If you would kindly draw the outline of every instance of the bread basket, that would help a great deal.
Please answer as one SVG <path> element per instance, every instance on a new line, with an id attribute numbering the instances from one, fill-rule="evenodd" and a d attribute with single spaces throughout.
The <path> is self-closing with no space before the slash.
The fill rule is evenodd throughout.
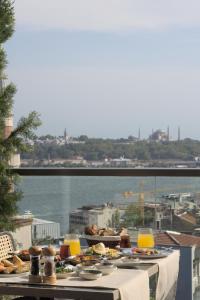
<path id="1" fill-rule="evenodd" d="M 85 235 L 85 238 L 87 242 L 90 247 L 99 243 L 104 243 L 105 247 L 114 248 L 119 245 L 120 245 L 121 238 L 122 237 L 118 235 L 116 236 L 107 236 L 91 235 Z"/>

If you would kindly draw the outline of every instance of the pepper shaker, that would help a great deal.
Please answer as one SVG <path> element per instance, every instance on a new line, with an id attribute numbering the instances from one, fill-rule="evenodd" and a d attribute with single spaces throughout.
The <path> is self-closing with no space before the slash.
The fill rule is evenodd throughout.
<path id="1" fill-rule="evenodd" d="M 29 248 L 30 260 L 30 269 L 29 282 L 34 283 L 41 283 L 40 268 L 40 256 L 42 251 L 40 247 L 34 246 L 33 246 Z"/>

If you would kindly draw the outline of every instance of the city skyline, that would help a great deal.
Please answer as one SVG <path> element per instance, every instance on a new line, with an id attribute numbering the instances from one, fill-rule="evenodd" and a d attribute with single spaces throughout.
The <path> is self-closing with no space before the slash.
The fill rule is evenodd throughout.
<path id="1" fill-rule="evenodd" d="M 128 136 L 123 136 L 115 138 L 113 137 L 106 137 L 104 138 L 113 139 L 124 138 L 124 139 L 132 137 L 138 139 L 138 141 L 141 140 L 151 140 L 151 137 L 153 134 L 161 132 L 166 136 L 167 140 L 171 141 L 182 140 L 182 134 L 181 127 L 179 126 L 177 126 L 177 131 L 172 133 L 170 127 L 171 126 L 167 126 L 166 130 L 158 128 L 154 129 L 151 130 L 147 136 L 142 136 L 141 129 L 142 128 L 138 128 L 138 132 L 137 134 L 137 130 Z M 47 134 L 38 135 L 38 137 L 43 136 L 48 136 L 48 135 L 56 137 L 64 137 L 64 139 L 70 138 L 70 137 L 74 138 L 78 138 L 81 136 L 86 136 L 89 138 L 103 138 L 105 137 L 98 136 L 89 136 L 85 133 L 82 133 L 84 134 L 74 136 L 70 134 L 66 127 L 63 131 L 64 134 L 59 133 L 58 135 L 55 135 L 50 132 L 46 133 Z M 189 138 L 191 137 L 186 137 Z"/>
<path id="2" fill-rule="evenodd" d="M 118 138 L 124 136 L 137 135 L 138 127 L 141 127 L 141 136 L 147 137 L 149 133 L 149 127 L 165 129 L 169 123 L 172 132 L 177 132 L 177 126 L 182 127 L 182 138 L 190 137 L 196 139 L 200 139 L 198 127 L 194 121 L 198 119 L 200 88 L 200 61 L 199 57 L 200 43 L 200 18 L 198 14 L 200 3 L 194 0 L 190 3 L 178 0 L 165 3 L 156 1 L 106 1 L 92 0 L 80 1 L 60 0 L 58 5 L 55 1 L 49 0 L 40 1 L 36 0 L 15 0 L 16 18 L 16 31 L 11 40 L 6 44 L 6 48 L 9 64 L 7 70 L 7 78 L 17 84 L 18 91 L 15 98 L 14 112 L 16 121 L 31 110 L 40 112 L 43 123 L 37 134 L 46 134 L 50 132 L 58 136 L 66 126 L 73 136 L 84 134 L 90 136 Z"/>

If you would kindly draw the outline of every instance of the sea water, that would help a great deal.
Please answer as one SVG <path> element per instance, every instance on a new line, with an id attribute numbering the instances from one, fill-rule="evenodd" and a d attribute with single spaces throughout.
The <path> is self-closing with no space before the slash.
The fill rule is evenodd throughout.
<path id="1" fill-rule="evenodd" d="M 93 177 L 47 176 L 42 177 L 39 176 L 35 177 L 22 177 L 22 179 L 19 187 L 23 193 L 23 197 L 19 204 L 20 213 L 24 213 L 25 210 L 30 210 L 35 217 L 53 221 L 60 223 L 61 227 L 61 234 L 68 232 L 69 224 L 69 212 L 84 205 L 99 204 L 110 202 L 114 204 L 123 203 L 133 203 L 137 201 L 139 193 L 144 192 L 144 201 L 155 201 L 160 202 L 162 194 L 179 193 L 200 192 L 200 178 L 195 178 L 143 177 Z"/>

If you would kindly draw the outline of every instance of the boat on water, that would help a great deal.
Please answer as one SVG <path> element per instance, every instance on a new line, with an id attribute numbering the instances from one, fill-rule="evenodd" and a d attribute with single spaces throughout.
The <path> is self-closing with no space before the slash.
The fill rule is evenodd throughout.
<path id="1" fill-rule="evenodd" d="M 33 215 L 31 211 L 29 210 L 25 210 L 24 213 L 24 217 L 28 217 L 26 218 L 30 217 L 28 218 L 33 218 Z"/>

